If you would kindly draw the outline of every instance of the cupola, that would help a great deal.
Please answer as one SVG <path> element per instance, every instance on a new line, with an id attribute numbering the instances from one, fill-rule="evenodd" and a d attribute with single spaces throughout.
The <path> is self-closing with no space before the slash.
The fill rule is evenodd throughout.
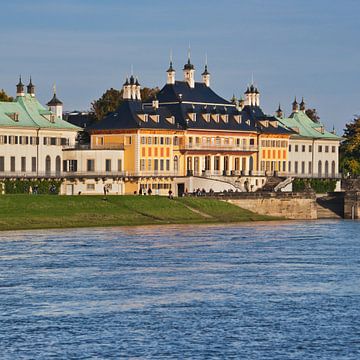
<path id="1" fill-rule="evenodd" d="M 24 84 L 22 83 L 21 74 L 19 77 L 19 81 L 17 85 L 16 86 L 17 91 L 16 92 L 16 96 L 22 96 L 26 95 L 24 93 Z"/>
<path id="2" fill-rule="evenodd" d="M 294 102 L 292 104 L 292 111 L 296 113 L 296 111 L 297 113 L 299 109 L 298 104 L 295 96 Z"/>
<path id="3" fill-rule="evenodd" d="M 32 78 L 30 76 L 30 81 L 28 85 L 27 86 L 27 92 L 31 97 L 35 97 L 35 87 L 32 82 Z"/>
<path id="4" fill-rule="evenodd" d="M 302 98 L 302 100 L 300 104 L 300 111 L 301 111 L 305 112 L 306 106 L 305 105 L 304 98 Z"/>
<path id="5" fill-rule="evenodd" d="M 283 112 L 281 108 L 280 104 L 279 102 L 278 110 L 277 108 L 276 115 L 277 117 L 282 118 L 283 116 Z"/>
<path id="6" fill-rule="evenodd" d="M 172 60 L 170 60 L 170 64 L 168 69 L 167 72 L 167 84 L 173 84 L 171 85 L 175 84 L 175 70 L 173 68 L 173 64 Z"/>
<path id="7" fill-rule="evenodd" d="M 188 60 L 183 69 L 184 75 L 184 79 L 192 89 L 193 88 L 195 87 L 195 69 L 193 64 L 191 64 L 190 55 L 190 50 L 188 53 Z"/>
<path id="8" fill-rule="evenodd" d="M 202 75 L 202 77 L 203 83 L 208 87 L 210 87 L 210 73 L 208 72 L 208 68 L 207 61 L 206 59 L 204 71 L 201 75 Z"/>
<path id="9" fill-rule="evenodd" d="M 131 74 L 130 78 L 126 78 L 126 80 L 124 84 L 123 85 L 123 99 L 126 100 L 141 100 L 141 96 L 140 91 L 141 88 L 137 78 L 136 78 L 132 75 Z"/>
<path id="10" fill-rule="evenodd" d="M 53 96 L 51 100 L 47 103 L 47 105 L 49 108 L 49 110 L 55 114 L 57 118 L 62 119 L 63 113 L 63 103 L 57 98 L 56 93 L 56 87 L 54 84 L 53 91 Z"/>

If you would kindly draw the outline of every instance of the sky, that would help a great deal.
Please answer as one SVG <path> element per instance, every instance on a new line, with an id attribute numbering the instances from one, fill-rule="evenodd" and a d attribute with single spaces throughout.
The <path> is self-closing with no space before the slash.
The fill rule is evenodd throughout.
<path id="1" fill-rule="evenodd" d="M 265 113 L 272 114 L 280 103 L 287 116 L 291 110 L 291 104 L 295 96 L 300 100 L 303 95 L 308 107 L 316 108 L 324 124 L 330 129 L 334 127 L 341 135 L 345 124 L 351 121 L 355 114 L 360 114 L 360 88 L 359 84 L 360 66 L 360 28 L 358 24 L 360 1 L 356 0 L 333 1 L 329 0 L 181 0 L 139 0 L 135 1 L 111 0 L 12 0 L 1 3 L 0 20 L 0 87 L 13 96 L 20 73 L 27 84 L 31 74 L 40 101 L 45 104 L 52 96 L 52 86 L 56 83 L 57 95 L 64 103 L 65 110 L 89 110 L 92 101 L 98 98 L 109 88 L 121 88 L 126 76 L 130 74 L 132 67 L 142 86 L 160 88 L 165 84 L 170 52 L 172 51 L 177 80 L 183 80 L 182 68 L 186 61 L 189 44 L 191 49 L 191 60 L 196 69 L 196 78 L 200 82 L 206 55 L 211 76 L 211 87 L 220 95 L 229 100 L 234 93 L 239 98 L 253 78 L 261 93 L 261 105 Z"/>

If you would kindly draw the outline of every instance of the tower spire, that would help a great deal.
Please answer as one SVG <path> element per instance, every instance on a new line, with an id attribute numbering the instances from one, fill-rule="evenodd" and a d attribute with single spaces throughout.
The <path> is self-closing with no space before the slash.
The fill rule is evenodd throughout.
<path id="1" fill-rule="evenodd" d="M 169 67 L 167 71 L 167 84 L 175 84 L 175 70 L 173 68 L 173 59 L 172 50 L 170 50 L 170 60 L 169 58 L 170 62 Z"/>
<path id="2" fill-rule="evenodd" d="M 207 54 L 205 54 L 205 65 L 204 72 L 200 75 L 202 75 L 203 82 L 208 88 L 210 85 L 210 73 L 208 71 L 207 58 Z"/>
<path id="3" fill-rule="evenodd" d="M 191 87 L 189 88 L 194 88 L 195 86 L 195 70 L 194 65 L 191 64 L 190 55 L 190 44 L 189 42 L 188 56 L 188 60 L 183 69 L 184 73 L 184 79 L 188 84 Z"/>
<path id="4" fill-rule="evenodd" d="M 188 64 L 191 64 L 191 50 L 190 43 L 189 41 L 188 52 Z"/>

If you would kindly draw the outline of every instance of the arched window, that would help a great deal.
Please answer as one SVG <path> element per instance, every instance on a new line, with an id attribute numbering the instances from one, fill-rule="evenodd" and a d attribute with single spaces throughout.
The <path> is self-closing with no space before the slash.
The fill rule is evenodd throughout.
<path id="1" fill-rule="evenodd" d="M 178 172 L 178 156 L 174 156 L 174 172 Z"/>
<path id="2" fill-rule="evenodd" d="M 56 159 L 56 174 L 59 175 L 60 175 L 61 171 L 61 160 L 60 156 L 57 156 Z"/>
<path id="3" fill-rule="evenodd" d="M 327 160 L 325 162 L 325 176 L 326 178 L 329 177 L 329 164 Z"/>
<path id="4" fill-rule="evenodd" d="M 334 179 L 336 175 L 336 165 L 335 161 L 332 161 L 331 170 L 331 174 Z"/>
<path id="5" fill-rule="evenodd" d="M 322 164 L 321 160 L 319 160 L 318 165 L 318 177 L 322 177 Z"/>
<path id="6" fill-rule="evenodd" d="M 51 159 L 49 155 L 47 155 L 45 161 L 45 171 L 46 175 L 49 175 L 51 172 Z"/>

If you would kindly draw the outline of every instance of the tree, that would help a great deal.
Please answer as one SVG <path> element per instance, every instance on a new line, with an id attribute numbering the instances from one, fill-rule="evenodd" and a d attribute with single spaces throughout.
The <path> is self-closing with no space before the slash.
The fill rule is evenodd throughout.
<path id="1" fill-rule="evenodd" d="M 318 114 L 316 109 L 310 109 L 310 108 L 305 110 L 305 114 L 314 122 L 319 124 L 320 118 Z"/>
<path id="2" fill-rule="evenodd" d="M 100 98 L 92 102 L 91 107 L 91 111 L 95 112 L 96 119 L 99 120 L 103 119 L 107 114 L 116 110 L 121 103 L 123 99 L 123 90 L 118 90 L 111 88 L 106 91 Z M 159 91 L 159 87 L 153 88 L 149 88 L 145 87 L 140 90 L 141 95 L 141 99 L 146 102 L 155 97 Z"/>
<path id="3" fill-rule="evenodd" d="M 344 131 L 344 135 L 345 141 L 341 144 L 340 151 L 340 165 L 344 173 L 349 173 L 353 175 L 360 175 L 360 116 L 356 115 L 352 123 L 346 124 Z"/>
<path id="4" fill-rule="evenodd" d="M 7 95 L 5 91 L 2 88 L 0 91 L 0 101 L 7 102 L 11 102 L 13 101 L 13 97 Z"/>

